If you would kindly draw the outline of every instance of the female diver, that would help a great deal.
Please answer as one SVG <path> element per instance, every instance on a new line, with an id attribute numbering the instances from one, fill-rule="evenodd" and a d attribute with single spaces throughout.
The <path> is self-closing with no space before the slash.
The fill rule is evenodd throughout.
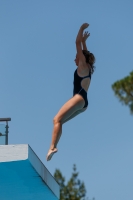
<path id="1" fill-rule="evenodd" d="M 86 32 L 83 35 L 83 31 L 90 25 L 88 23 L 84 23 L 80 28 L 76 39 L 76 46 L 77 52 L 76 56 L 75 61 L 77 68 L 74 73 L 74 82 L 73 97 L 65 103 L 54 118 L 53 122 L 54 126 L 52 136 L 52 141 L 46 158 L 48 162 L 51 158 L 52 158 L 53 154 L 57 152 L 57 143 L 58 143 L 62 133 L 62 125 L 69 120 L 73 118 L 87 109 L 88 104 L 87 95 L 87 91 L 89 87 L 91 78 L 91 75 L 94 71 L 94 67 L 93 65 L 95 61 L 95 59 L 94 55 L 87 50 L 86 41 L 86 40 L 90 35 L 90 33 Z"/>

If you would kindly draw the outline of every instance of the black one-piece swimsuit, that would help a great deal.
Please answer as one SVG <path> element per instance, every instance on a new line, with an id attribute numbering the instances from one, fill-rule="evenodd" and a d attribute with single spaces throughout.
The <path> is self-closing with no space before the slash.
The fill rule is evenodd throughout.
<path id="1" fill-rule="evenodd" d="M 82 80 L 89 77 L 91 80 L 91 74 L 89 71 L 89 75 L 84 77 L 80 77 L 77 73 L 77 68 L 74 73 L 74 83 L 73 81 L 74 87 L 73 92 L 73 96 L 76 94 L 80 94 L 83 98 L 85 102 L 85 104 L 83 108 L 86 108 L 88 105 L 87 92 L 83 89 L 85 88 L 82 88 L 81 84 Z"/>

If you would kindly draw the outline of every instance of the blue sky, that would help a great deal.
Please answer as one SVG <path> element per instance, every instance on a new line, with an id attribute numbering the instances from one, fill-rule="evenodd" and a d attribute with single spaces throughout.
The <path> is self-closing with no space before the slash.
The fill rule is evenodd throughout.
<path id="1" fill-rule="evenodd" d="M 79 178 L 85 183 L 88 198 L 95 197 L 96 200 L 129 199 L 133 199 L 133 118 L 130 114 L 129 108 L 122 105 L 114 95 L 111 86 L 114 82 L 127 76 L 133 69 L 133 19 L 133 0 L 94 1 L 84 0 L 61 1 L 25 0 L 21 1 L 13 0 L 0 0 L 0 25 L 1 29 L 0 34 L 0 83 L 1 87 L 0 110 L 0 117 L 11 117 L 12 121 L 9 124 L 9 144 L 29 144 L 52 174 L 53 174 L 56 168 L 60 169 L 67 181 L 70 178 L 72 171 L 73 164 L 76 164 L 79 172 Z M 73 85 L 73 74 L 76 67 L 74 61 L 76 52 L 75 43 L 76 36 L 80 26 L 83 22 L 88 22 L 90 25 L 88 29 L 91 35 L 87 42 L 88 49 L 93 52 L 96 58 L 96 70 L 92 77 L 91 84 L 88 93 L 89 106 L 87 111 L 67 123 L 63 127 L 63 134 L 58 146 L 58 153 L 54 156 L 50 162 L 46 162 L 46 155 L 50 145 L 53 126 L 53 118 L 64 103 L 72 97 Z"/>

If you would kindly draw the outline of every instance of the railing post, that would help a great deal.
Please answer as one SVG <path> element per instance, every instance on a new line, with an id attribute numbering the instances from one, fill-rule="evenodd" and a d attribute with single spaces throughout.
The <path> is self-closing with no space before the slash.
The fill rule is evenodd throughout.
<path id="1" fill-rule="evenodd" d="M 0 118 L 0 122 L 6 122 L 5 130 L 5 134 L 0 133 L 0 136 L 5 136 L 5 145 L 8 145 L 8 135 L 9 131 L 8 130 L 9 126 L 8 125 L 8 121 L 11 121 L 11 118 Z"/>
<path id="2" fill-rule="evenodd" d="M 9 126 L 8 125 L 8 121 L 6 121 L 5 131 L 6 137 L 6 141 L 5 142 L 7 146 L 8 144 L 8 130 Z"/>

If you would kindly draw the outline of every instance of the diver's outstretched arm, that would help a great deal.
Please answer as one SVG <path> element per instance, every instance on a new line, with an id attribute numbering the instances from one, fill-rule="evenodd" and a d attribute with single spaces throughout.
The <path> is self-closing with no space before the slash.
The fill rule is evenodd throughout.
<path id="1" fill-rule="evenodd" d="M 78 32 L 76 39 L 76 43 L 81 43 L 82 42 L 83 32 L 89 25 L 88 23 L 83 23 L 85 24 L 82 24 Z"/>
<path id="2" fill-rule="evenodd" d="M 85 62 L 85 58 L 82 51 L 82 45 L 83 31 L 90 25 L 87 23 L 83 23 L 85 24 L 82 24 L 78 32 L 76 39 L 76 43 L 77 55 L 80 61 Z"/>

